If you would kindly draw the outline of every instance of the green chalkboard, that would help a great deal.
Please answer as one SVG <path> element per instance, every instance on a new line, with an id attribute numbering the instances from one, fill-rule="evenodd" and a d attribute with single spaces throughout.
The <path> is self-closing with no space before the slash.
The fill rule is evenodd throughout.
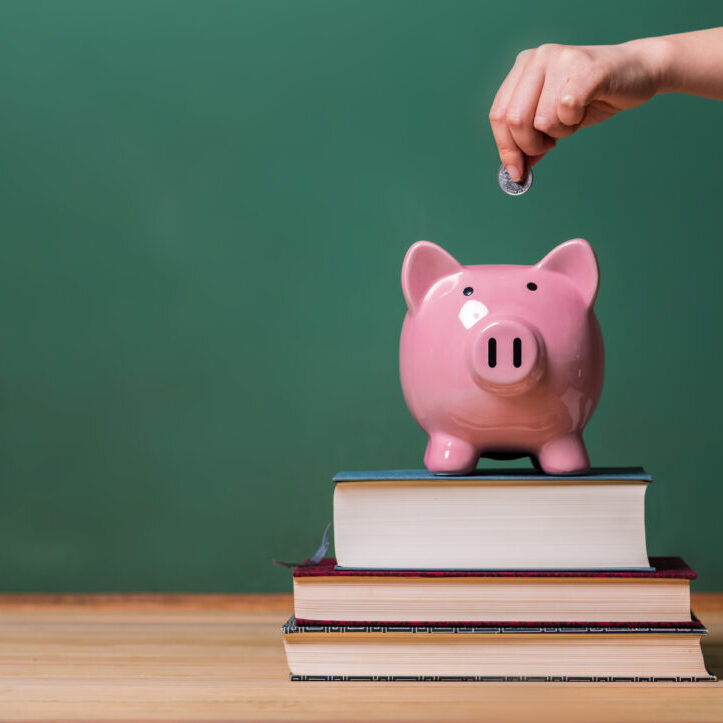
<path id="1" fill-rule="evenodd" d="M 331 476 L 340 469 L 419 468 L 425 440 L 404 405 L 398 382 L 397 342 L 404 309 L 398 276 L 404 251 L 421 237 L 440 243 L 464 263 L 532 263 L 567 237 L 583 236 L 593 242 L 603 268 L 597 308 L 607 345 L 607 374 L 602 401 L 585 435 L 596 466 L 643 465 L 656 478 L 647 498 L 650 554 L 680 554 L 701 573 L 697 589 L 722 589 L 720 437 L 723 302 L 720 180 L 723 103 L 668 95 L 565 141 L 538 166 L 534 190 L 520 198 L 505 197 L 496 186 L 497 159 L 486 119 L 491 98 L 518 50 L 544 42 L 603 43 L 720 24 L 720 3 L 519 1 L 512 3 L 413 0 L 166 2 L 2 2 L 0 21 L 0 589 L 8 591 L 289 591 L 289 572 L 270 565 L 270 557 L 294 559 L 312 552 L 331 513 Z"/>

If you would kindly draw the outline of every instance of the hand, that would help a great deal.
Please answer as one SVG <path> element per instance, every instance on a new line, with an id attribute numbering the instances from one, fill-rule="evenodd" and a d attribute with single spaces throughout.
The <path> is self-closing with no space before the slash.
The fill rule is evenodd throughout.
<path id="1" fill-rule="evenodd" d="M 520 181 L 525 177 L 527 167 L 535 164 L 555 145 L 558 139 L 568 137 L 580 129 L 606 120 L 621 110 L 633 108 L 645 102 L 660 90 L 664 54 L 656 37 L 612 46 L 569 46 L 550 44 L 521 52 L 498 91 L 491 108 L 489 117 L 501 160 L 513 180 Z"/>

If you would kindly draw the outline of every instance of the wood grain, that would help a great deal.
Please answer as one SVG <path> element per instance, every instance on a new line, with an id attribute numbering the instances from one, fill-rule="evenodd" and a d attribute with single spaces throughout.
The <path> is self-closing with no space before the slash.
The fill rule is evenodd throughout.
<path id="1" fill-rule="evenodd" d="M 290 683 L 279 628 L 293 608 L 290 595 L 80 595 L 68 596 L 0 595 L 0 717 L 3 721 L 122 720 L 295 720 L 476 721 L 480 720 L 593 721 L 723 721 L 723 683 L 643 686 L 621 684 L 329 683 Z M 723 594 L 694 595 L 694 607 L 711 631 L 703 645 L 709 669 L 723 677 Z"/>

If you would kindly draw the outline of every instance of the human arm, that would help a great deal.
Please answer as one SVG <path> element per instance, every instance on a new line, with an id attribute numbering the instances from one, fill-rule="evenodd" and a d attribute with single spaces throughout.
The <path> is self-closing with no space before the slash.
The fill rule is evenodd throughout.
<path id="1" fill-rule="evenodd" d="M 637 107 L 659 93 L 680 92 L 723 100 L 723 27 L 681 34 L 639 39 L 617 45 L 599 46 L 573 46 L 549 44 L 521 52 L 497 93 L 490 111 L 490 122 L 501 159 L 512 179 L 518 181 L 525 177 L 526 167 L 534 165 L 562 138 L 568 137 L 580 129 L 606 120 L 620 111 Z"/>

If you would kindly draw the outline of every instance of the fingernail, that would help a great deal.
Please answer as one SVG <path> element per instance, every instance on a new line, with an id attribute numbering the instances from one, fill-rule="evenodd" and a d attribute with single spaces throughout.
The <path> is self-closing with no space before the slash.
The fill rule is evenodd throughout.
<path id="1" fill-rule="evenodd" d="M 511 179 L 515 181 L 520 181 L 521 175 L 519 170 L 515 165 L 506 166 L 507 172 Z"/>

